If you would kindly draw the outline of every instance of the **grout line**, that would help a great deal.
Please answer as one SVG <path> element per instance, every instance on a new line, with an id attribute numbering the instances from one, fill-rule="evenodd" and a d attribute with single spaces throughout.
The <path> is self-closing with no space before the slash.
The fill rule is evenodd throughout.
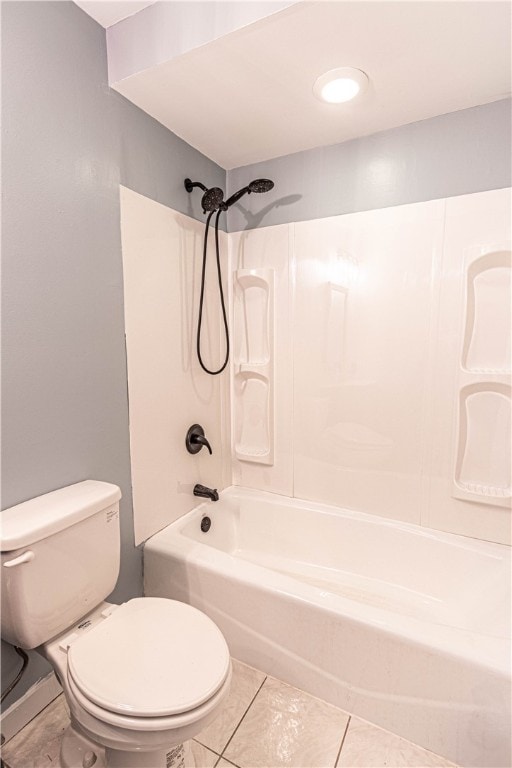
<path id="1" fill-rule="evenodd" d="M 221 755 L 210 747 L 205 744 L 201 741 L 200 741 L 198 737 L 194 737 L 196 738 L 191 739 L 203 747 L 207 749 L 212 752 L 219 757 L 221 756 Z"/>
<path id="2" fill-rule="evenodd" d="M 343 736 L 341 742 L 340 746 L 336 759 L 335 763 L 334 768 L 338 768 L 338 764 L 341 754 L 342 750 L 346 737 L 351 719 L 351 715 L 349 715 L 349 716 Z"/>
<path id="3" fill-rule="evenodd" d="M 214 768 L 219 765 L 220 761 L 223 760 L 229 764 L 231 766 L 233 766 L 233 768 L 238 768 L 240 767 L 225 758 L 221 757 L 220 756 L 218 760 L 215 764 Z"/>
<path id="4" fill-rule="evenodd" d="M 189 740 L 198 744 L 202 747 L 213 753 L 219 760 L 221 758 L 220 754 L 211 748 L 205 745 L 196 738 L 193 738 Z"/>
<path id="5" fill-rule="evenodd" d="M 201 746 L 212 752 L 217 756 L 220 758 L 221 755 L 215 750 L 214 750 L 209 746 L 208 746 L 199 739 L 200 734 L 197 736 L 192 738 L 191 740 L 196 742 L 197 743 Z"/>
<path id="6" fill-rule="evenodd" d="M 245 711 L 230 737 L 224 747 L 221 753 L 221 757 L 223 757 L 226 750 L 244 719 L 253 703 L 260 691 L 266 681 L 268 677 L 266 674 L 264 679 L 254 695 Z"/>

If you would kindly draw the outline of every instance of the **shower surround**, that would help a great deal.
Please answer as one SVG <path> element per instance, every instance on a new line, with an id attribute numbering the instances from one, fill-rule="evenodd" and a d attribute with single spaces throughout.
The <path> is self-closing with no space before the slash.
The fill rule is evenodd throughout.
<path id="1" fill-rule="evenodd" d="M 510 350 L 511 300 L 510 189 L 493 191 L 229 234 L 235 292 L 233 330 L 235 352 L 232 363 L 233 474 L 234 484 L 331 504 L 498 543 L 510 544 Z M 237 387 L 237 377 L 247 374 L 251 346 L 256 363 L 272 350 L 274 367 L 267 391 Z M 270 467 L 251 459 L 248 445 L 240 457 L 239 423 L 259 437 L 261 449 L 274 452 Z M 263 287 L 250 289 L 244 302 L 237 300 L 239 277 L 251 273 L 262 282 L 265 270 L 268 296 L 273 279 L 274 303 L 270 306 Z"/>
<path id="2" fill-rule="evenodd" d="M 510 276 L 510 188 L 316 220 L 221 234 L 232 335 L 231 388 L 226 372 L 218 383 L 203 375 L 194 358 L 194 329 L 198 302 L 202 224 L 123 188 L 121 200 L 127 346 L 135 520 L 140 542 L 191 508 L 195 481 L 217 488 L 239 485 L 336 505 L 499 543 L 510 543 Z M 222 357 L 221 328 L 213 258 L 209 261 L 206 350 L 214 367 Z M 213 439 L 214 457 L 183 457 L 182 433 L 199 420 Z M 225 450 L 232 432 L 232 456 Z"/>

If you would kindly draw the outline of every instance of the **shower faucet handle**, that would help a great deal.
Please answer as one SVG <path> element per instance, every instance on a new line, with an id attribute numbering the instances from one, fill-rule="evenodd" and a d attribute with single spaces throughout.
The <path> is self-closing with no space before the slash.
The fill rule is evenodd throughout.
<path id="1" fill-rule="evenodd" d="M 186 436 L 186 446 L 189 453 L 194 454 L 198 453 L 202 448 L 203 446 L 207 448 L 211 456 L 212 453 L 212 449 L 209 442 L 205 436 L 204 430 L 200 424 L 194 424 L 189 429 Z"/>
<path id="2" fill-rule="evenodd" d="M 197 445 L 201 447 L 205 446 L 208 450 L 211 456 L 212 454 L 212 449 L 206 437 L 197 434 L 192 436 L 191 441 L 192 445 L 197 446 Z"/>

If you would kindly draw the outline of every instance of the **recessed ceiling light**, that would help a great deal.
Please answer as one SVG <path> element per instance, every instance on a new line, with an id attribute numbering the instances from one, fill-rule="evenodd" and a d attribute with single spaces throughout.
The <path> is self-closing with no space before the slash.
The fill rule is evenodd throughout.
<path id="1" fill-rule="evenodd" d="M 363 71 L 350 67 L 344 67 L 331 70 L 320 76 L 316 81 L 313 87 L 314 94 L 321 100 L 330 103 L 337 104 L 349 101 L 364 91 L 368 83 L 368 77 Z"/>

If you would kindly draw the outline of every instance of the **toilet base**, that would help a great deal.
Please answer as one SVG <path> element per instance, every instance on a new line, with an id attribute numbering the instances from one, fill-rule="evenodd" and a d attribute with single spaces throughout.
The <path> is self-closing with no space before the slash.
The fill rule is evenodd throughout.
<path id="1" fill-rule="evenodd" d="M 69 725 L 62 738 L 60 752 L 60 760 L 61 768 L 106 768 L 105 751 L 102 747 L 81 734 L 74 725 Z"/>
<path id="2" fill-rule="evenodd" d="M 193 757 L 189 741 L 182 744 L 165 749 L 149 752 L 128 752 L 117 750 L 106 749 L 106 765 L 110 768 L 195 768 L 195 761 Z"/>
<path id="3" fill-rule="evenodd" d="M 147 752 L 132 752 L 107 748 L 103 748 L 82 735 L 74 725 L 69 725 L 64 734 L 61 743 L 60 758 L 61 768 L 195 768 L 195 762 L 189 742 L 164 749 Z"/>

